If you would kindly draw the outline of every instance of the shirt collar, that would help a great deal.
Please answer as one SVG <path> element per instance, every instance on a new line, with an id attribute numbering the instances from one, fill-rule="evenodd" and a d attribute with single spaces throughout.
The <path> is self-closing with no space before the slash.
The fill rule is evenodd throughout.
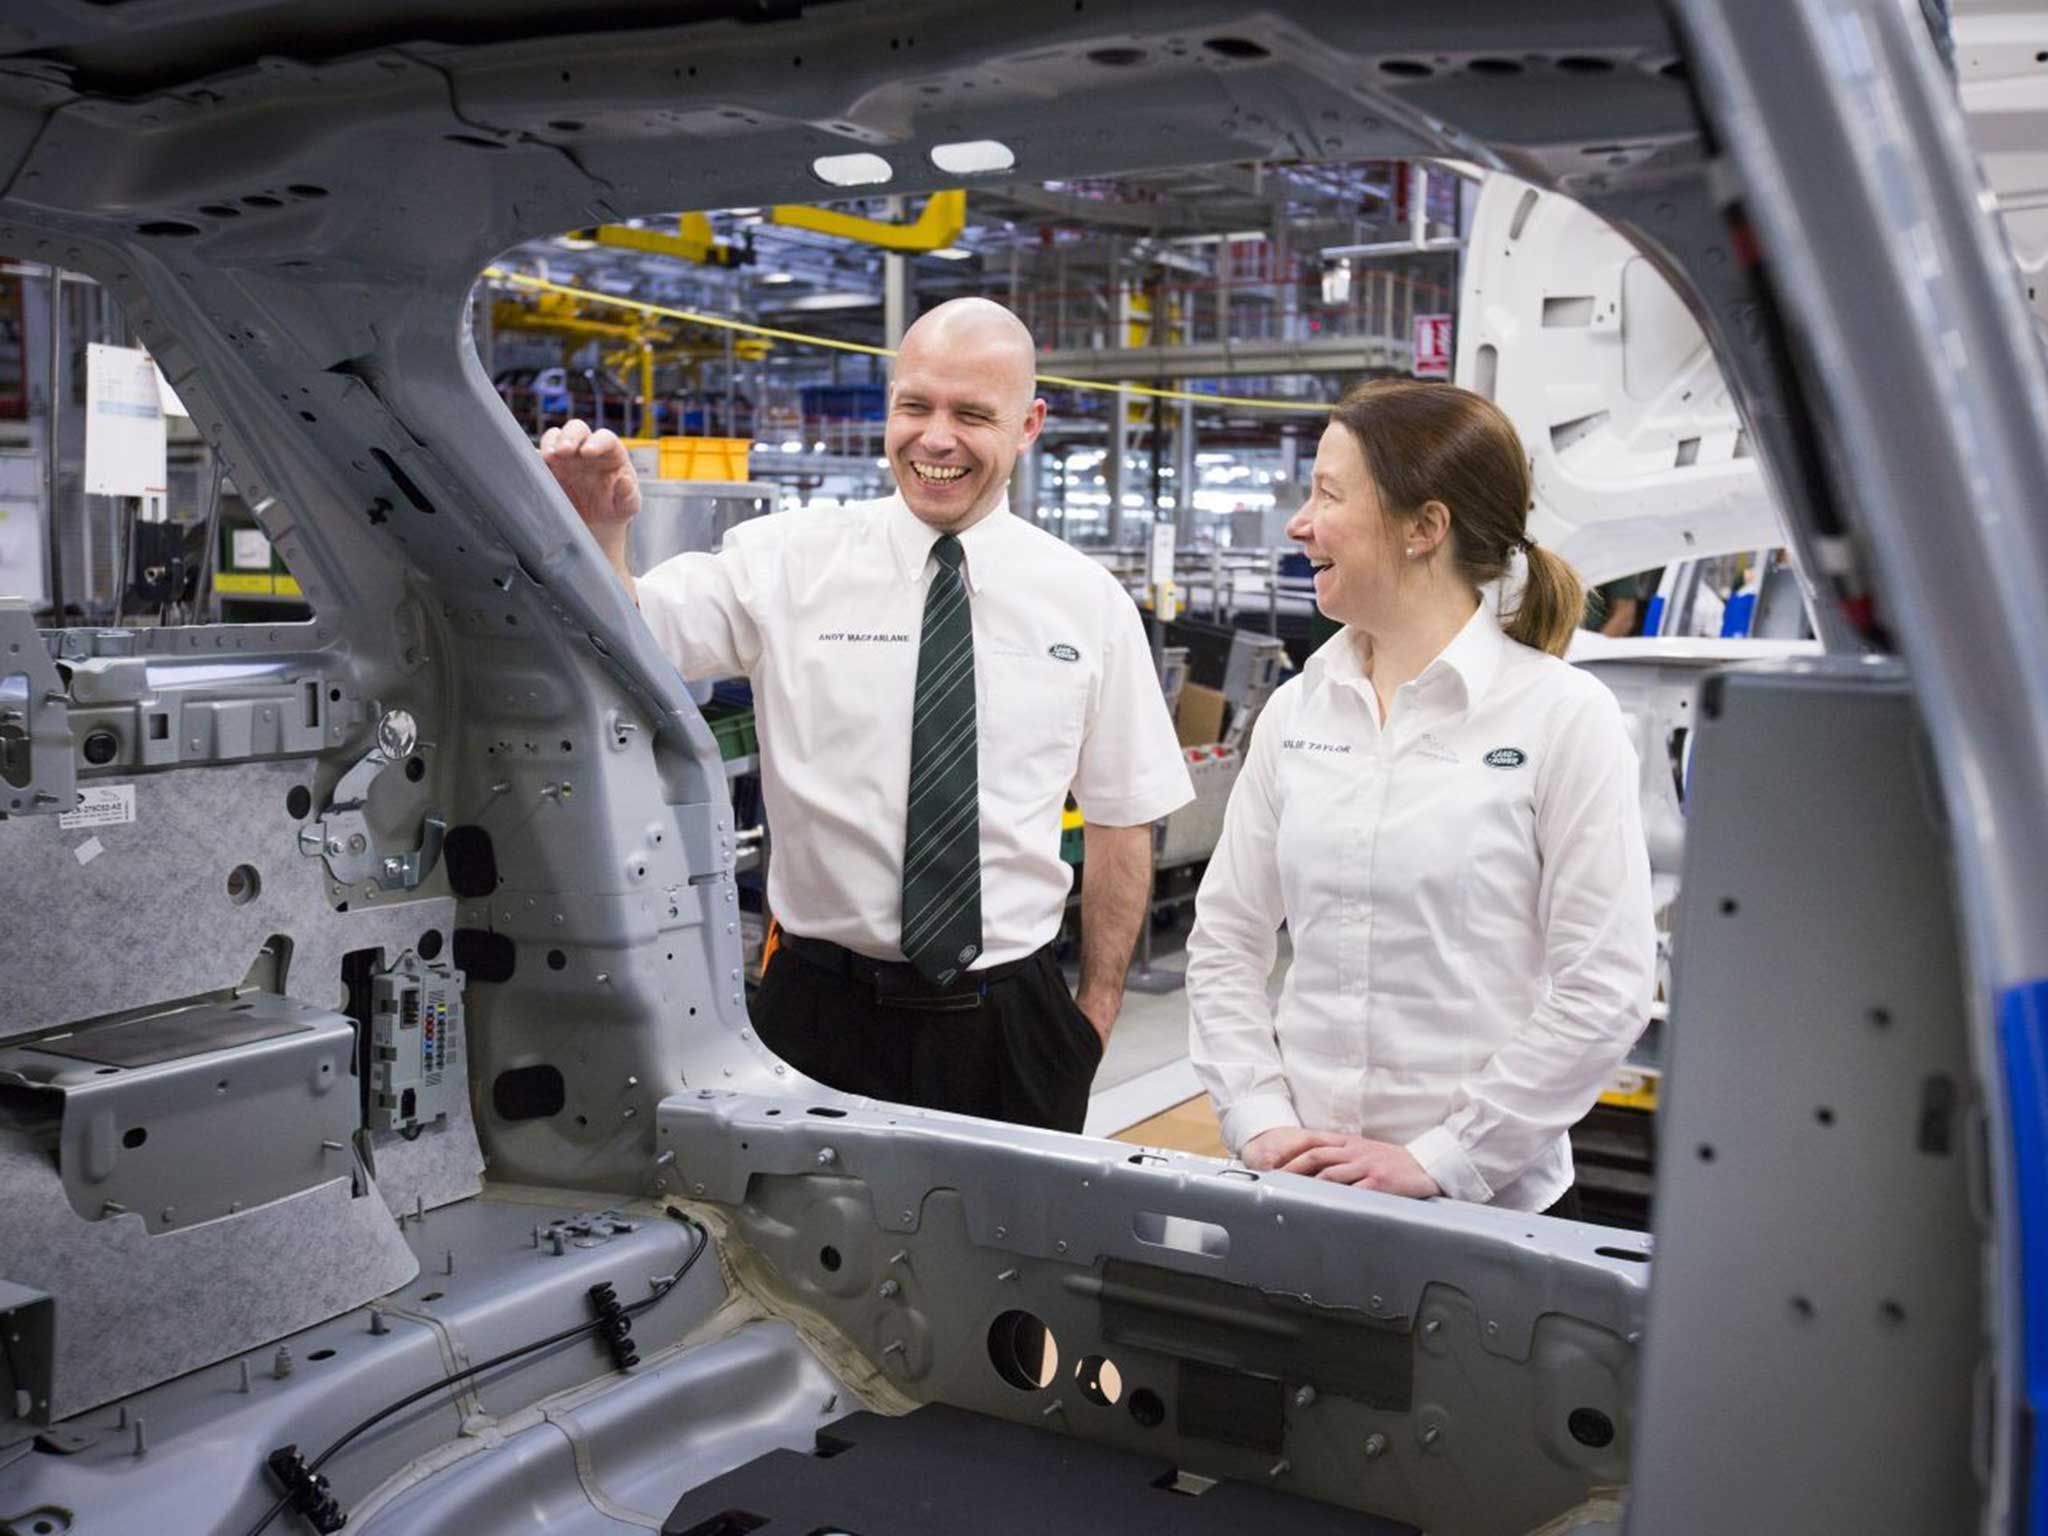
<path id="1" fill-rule="evenodd" d="M 989 512 L 958 536 L 963 550 L 963 567 L 970 593 L 978 595 L 988 583 L 999 563 L 998 548 L 1011 527 L 1006 490 Z M 905 581 L 920 580 L 940 534 L 910 511 L 900 491 L 887 497 L 885 515 L 890 545 Z"/>
<path id="2" fill-rule="evenodd" d="M 1496 673 L 1508 642 L 1488 604 L 1481 600 L 1473 616 L 1418 676 L 1415 683 L 1426 686 L 1437 676 L 1453 677 L 1462 689 L 1467 710 L 1485 694 Z M 1304 684 L 1313 688 L 1321 683 L 1365 682 L 1366 674 L 1356 631 L 1346 626 L 1317 650 L 1303 666 Z"/>

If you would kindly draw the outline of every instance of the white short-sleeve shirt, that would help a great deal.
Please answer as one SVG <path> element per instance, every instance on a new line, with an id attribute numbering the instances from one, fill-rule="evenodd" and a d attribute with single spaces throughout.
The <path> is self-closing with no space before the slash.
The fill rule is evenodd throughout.
<path id="1" fill-rule="evenodd" d="M 1589 1108 L 1647 1021 L 1654 985 L 1655 935 L 1636 758 L 1614 696 L 1592 676 L 1506 637 L 1484 604 L 1447 648 L 1397 694 L 1383 726 L 1353 631 L 1339 631 L 1262 712 L 1199 896 L 1187 967 L 1192 1055 L 1234 1149 L 1276 1126 L 1333 1129 L 1405 1145 L 1449 1196 L 1539 1211 L 1563 1195 L 1574 1177 L 1566 1132 Z M 1283 919 L 1294 950 L 1276 1012 L 1265 992 Z"/>
<path id="2" fill-rule="evenodd" d="M 640 608 L 659 644 L 687 678 L 746 675 L 753 683 L 765 805 L 774 836 L 767 895 L 784 928 L 880 959 L 900 959 L 901 880 L 913 702 L 923 610 L 937 535 L 894 496 L 842 509 L 780 513 L 737 525 L 716 554 L 680 554 L 638 580 Z M 1073 872 L 1060 858 L 1061 816 L 1069 790 L 1090 822 L 1117 826 L 1149 823 L 1194 798 L 1137 608 L 1112 574 L 1078 551 L 1009 513 L 1006 500 L 961 535 L 975 649 L 983 942 L 974 970 L 1028 956 L 1056 936 Z"/>

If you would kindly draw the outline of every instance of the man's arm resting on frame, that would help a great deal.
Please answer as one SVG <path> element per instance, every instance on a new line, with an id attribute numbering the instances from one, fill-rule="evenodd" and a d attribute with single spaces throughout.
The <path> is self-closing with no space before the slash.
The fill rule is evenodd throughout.
<path id="1" fill-rule="evenodd" d="M 1152 829 L 1149 823 L 1130 826 L 1104 826 L 1091 821 L 1085 824 L 1081 920 L 1083 957 L 1075 1002 L 1106 1043 L 1119 1012 L 1131 955 L 1149 908 L 1152 871 Z"/>

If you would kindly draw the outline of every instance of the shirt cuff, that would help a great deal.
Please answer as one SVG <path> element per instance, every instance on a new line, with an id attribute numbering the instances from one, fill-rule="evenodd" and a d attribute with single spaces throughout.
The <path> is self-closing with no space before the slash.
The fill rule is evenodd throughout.
<path id="1" fill-rule="evenodd" d="M 1220 1116 L 1224 1141 L 1234 1155 L 1241 1156 L 1244 1148 L 1251 1140 L 1271 1129 L 1298 1126 L 1300 1122 L 1294 1106 L 1286 1094 L 1263 1094 L 1237 1101 Z"/>
<path id="2" fill-rule="evenodd" d="M 1478 1171 L 1465 1149 L 1447 1128 L 1439 1125 L 1406 1144 L 1406 1149 L 1439 1186 L 1444 1194 L 1456 1199 L 1481 1204 L 1490 1202 L 1495 1191 Z"/>

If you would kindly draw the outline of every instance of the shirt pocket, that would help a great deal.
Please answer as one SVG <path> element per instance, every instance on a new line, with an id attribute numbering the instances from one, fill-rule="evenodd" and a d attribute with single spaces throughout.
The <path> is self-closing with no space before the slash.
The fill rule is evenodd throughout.
<path id="1" fill-rule="evenodd" d="M 1536 924 L 1540 857 L 1536 842 L 1532 766 L 1504 770 L 1483 766 L 1464 770 L 1470 782 L 1458 885 L 1457 918 L 1468 945 L 1482 953 L 1521 955 Z"/>
<path id="2" fill-rule="evenodd" d="M 977 671 L 980 687 L 977 703 L 981 757 L 979 771 L 984 791 L 1017 806 L 1034 806 L 1052 796 L 1064 796 L 1075 777 L 1085 720 L 1088 680 L 1081 668 L 1040 655 L 991 650 Z"/>

